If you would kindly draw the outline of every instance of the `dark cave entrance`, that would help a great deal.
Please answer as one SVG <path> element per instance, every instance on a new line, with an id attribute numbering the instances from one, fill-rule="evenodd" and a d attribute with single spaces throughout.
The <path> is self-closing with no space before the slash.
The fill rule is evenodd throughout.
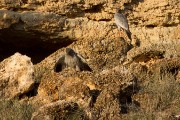
<path id="1" fill-rule="evenodd" d="M 5 29 L 1 29 L 3 30 L 0 30 L 0 62 L 6 58 L 7 58 L 17 52 L 21 53 L 22 55 L 26 55 L 29 57 L 31 57 L 31 62 L 32 60 L 33 64 L 36 64 L 40 62 L 45 58 L 54 52 L 63 47 L 65 47 L 71 44 L 74 41 L 67 38 L 63 38 L 49 39 L 49 37 L 47 34 L 36 32 L 29 32 L 22 30 Z"/>

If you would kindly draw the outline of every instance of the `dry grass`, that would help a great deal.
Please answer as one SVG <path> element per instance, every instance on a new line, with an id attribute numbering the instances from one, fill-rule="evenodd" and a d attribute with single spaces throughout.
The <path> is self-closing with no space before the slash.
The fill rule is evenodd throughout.
<path id="1" fill-rule="evenodd" d="M 68 120 L 87 120 L 87 117 L 85 113 L 82 109 L 79 108 L 78 110 L 71 112 L 67 115 L 65 119 Z"/>
<path id="2" fill-rule="evenodd" d="M 34 108 L 30 105 L 26 104 L 22 104 L 15 100 L 12 101 L 8 100 L 10 101 L 1 100 L 0 103 L 0 120 L 30 120 L 31 118 L 32 113 L 34 112 Z"/>
<path id="3" fill-rule="evenodd" d="M 167 73 L 162 75 L 161 76 L 156 74 L 148 77 L 146 79 L 146 83 L 142 86 L 140 91 L 138 91 L 142 94 L 148 94 L 149 98 L 150 99 L 145 99 L 144 97 L 143 104 L 146 106 L 143 110 L 140 105 L 140 107 L 139 111 L 133 111 L 126 115 L 125 114 L 126 118 L 127 118 L 131 120 L 152 120 L 163 119 L 167 120 L 172 119 L 172 115 L 178 111 L 179 113 L 180 111 L 180 104 L 179 106 L 180 100 L 180 88 L 179 84 L 175 81 L 174 75 L 170 74 L 171 73 Z"/>

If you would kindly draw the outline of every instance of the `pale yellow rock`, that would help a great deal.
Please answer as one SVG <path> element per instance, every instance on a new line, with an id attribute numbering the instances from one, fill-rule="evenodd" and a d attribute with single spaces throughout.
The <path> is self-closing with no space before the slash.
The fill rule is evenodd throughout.
<path id="1" fill-rule="evenodd" d="M 27 92 L 31 89 L 35 81 L 34 78 L 34 70 L 33 65 L 30 58 L 24 55 L 22 55 L 19 53 L 15 53 L 14 55 L 6 59 L 2 62 L 1 61 L 0 68 L 0 77 L 1 85 L 3 85 L 5 86 L 0 88 L 1 94 L 1 99 L 10 99 L 14 97 L 18 96 Z"/>

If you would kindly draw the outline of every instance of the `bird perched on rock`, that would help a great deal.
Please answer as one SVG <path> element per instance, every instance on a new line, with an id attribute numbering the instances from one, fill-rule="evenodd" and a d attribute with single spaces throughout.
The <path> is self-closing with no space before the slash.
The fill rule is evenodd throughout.
<path id="1" fill-rule="evenodd" d="M 114 15 L 115 22 L 119 30 L 121 30 L 125 31 L 129 39 L 131 40 L 131 32 L 130 32 L 127 18 L 123 15 L 122 11 L 118 8 L 116 8 L 116 13 Z"/>
<path id="2" fill-rule="evenodd" d="M 65 54 L 59 58 L 59 59 L 55 65 L 54 70 L 55 72 L 59 72 L 66 68 L 71 67 L 69 68 L 73 68 L 77 71 L 79 71 L 86 70 L 91 71 L 90 67 L 84 62 L 81 60 L 81 59 L 74 50 L 70 48 L 66 48 L 66 54 Z"/>

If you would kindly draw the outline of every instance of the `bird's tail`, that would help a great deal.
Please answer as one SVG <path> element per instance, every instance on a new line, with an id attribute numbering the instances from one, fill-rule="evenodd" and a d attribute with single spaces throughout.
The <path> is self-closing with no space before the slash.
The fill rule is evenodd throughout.
<path id="1" fill-rule="evenodd" d="M 132 40 L 131 37 L 131 33 L 128 29 L 128 31 L 126 31 L 126 33 L 129 39 Z"/>

